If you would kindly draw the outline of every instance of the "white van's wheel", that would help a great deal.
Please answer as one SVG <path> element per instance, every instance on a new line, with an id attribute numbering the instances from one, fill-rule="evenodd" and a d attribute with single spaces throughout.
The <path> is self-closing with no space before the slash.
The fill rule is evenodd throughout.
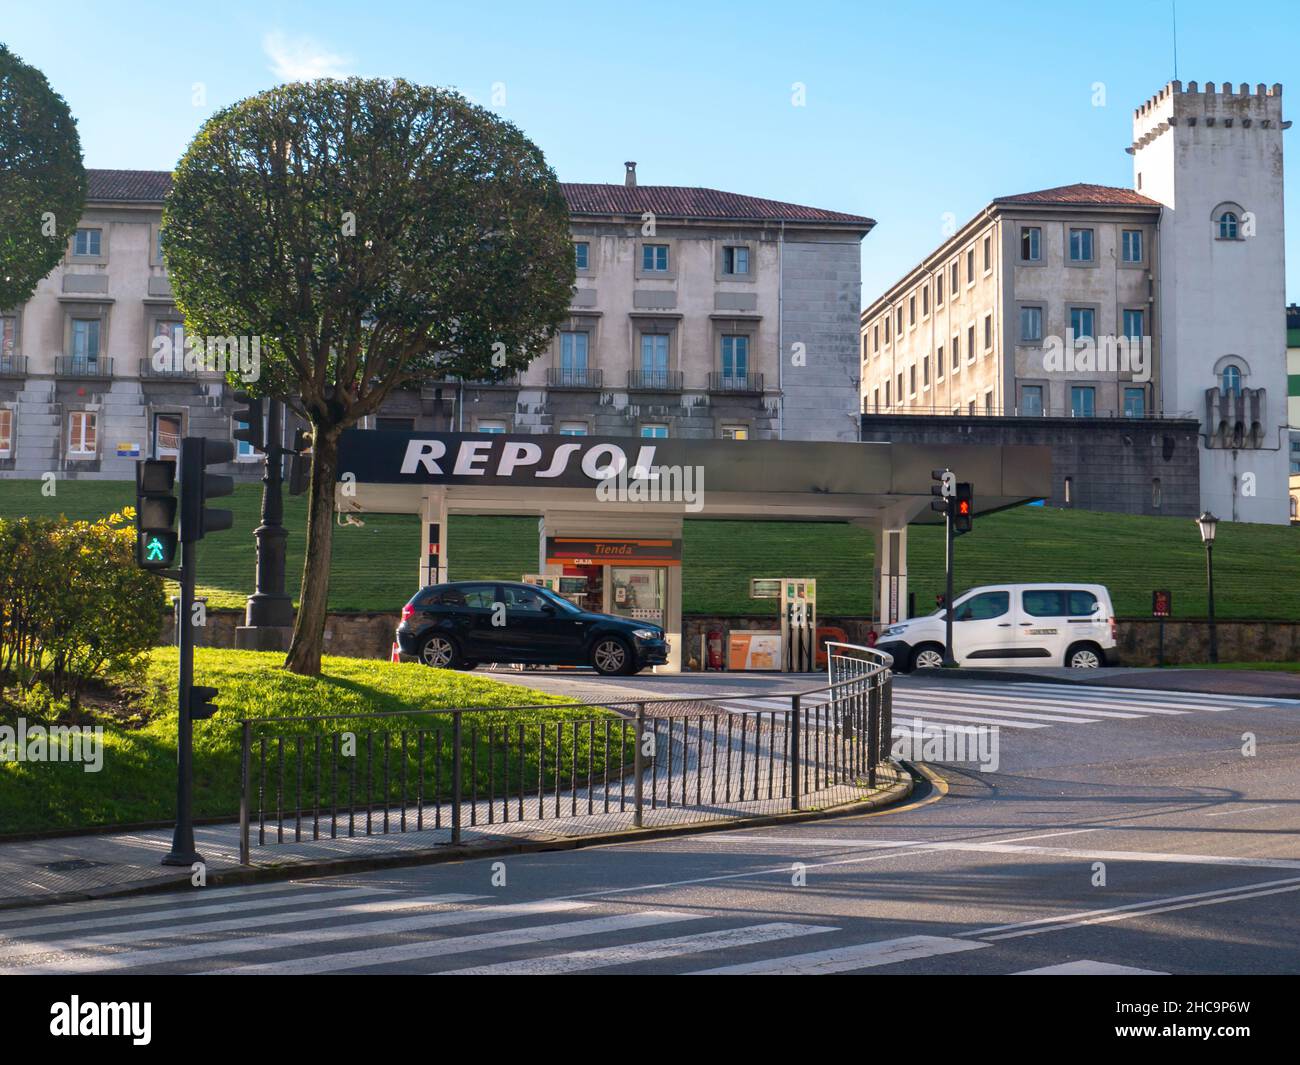
<path id="1" fill-rule="evenodd" d="M 942 668 L 944 659 L 943 648 L 936 644 L 923 644 L 914 651 L 912 659 L 912 670 Z"/>
<path id="2" fill-rule="evenodd" d="M 1079 644 L 1071 647 L 1067 652 L 1065 658 L 1065 663 L 1067 667 L 1079 669 L 1091 669 L 1100 668 L 1102 664 L 1102 656 L 1099 648 L 1094 644 Z"/>

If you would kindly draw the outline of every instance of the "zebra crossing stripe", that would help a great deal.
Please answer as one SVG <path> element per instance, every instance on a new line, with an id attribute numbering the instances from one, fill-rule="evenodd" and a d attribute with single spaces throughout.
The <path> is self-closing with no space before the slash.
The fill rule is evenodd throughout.
<path id="1" fill-rule="evenodd" d="M 8 960 L 36 954 L 46 954 L 53 950 L 80 951 L 95 948 L 145 942 L 189 934 L 223 932 L 300 923 L 337 917 L 360 916 L 474 901 L 485 897 L 460 894 L 392 898 L 367 902 L 302 910 L 286 913 L 241 916 L 218 921 L 189 921 L 165 922 L 159 929 L 139 928 L 99 935 L 84 936 L 68 939 L 15 941 L 9 949 L 0 949 L 0 958 Z M 354 894 L 367 894 L 363 889 L 358 889 Z M 308 902 L 308 895 L 298 901 Z"/>
<path id="2" fill-rule="evenodd" d="M 564 923 L 544 925 L 384 947 L 363 949 L 312 957 L 224 968 L 210 971 L 216 975 L 280 974 L 303 975 L 422 961 L 458 954 L 532 944 L 591 935 L 609 934 L 670 923 L 702 919 L 707 914 L 670 911 L 642 911 Z"/>
<path id="3" fill-rule="evenodd" d="M 1085 959 L 1017 972 L 1012 975 L 1169 975 L 1168 973 Z"/>
<path id="4" fill-rule="evenodd" d="M 1087 708 L 1121 708 L 1138 711 L 1142 713 L 1175 714 L 1221 710 L 1225 707 L 1183 699 L 1147 699 L 1118 696 L 1059 694 L 1055 698 L 1046 690 L 1037 689 L 1026 693 L 1017 701 L 1044 700 L 1054 705 Z M 1005 689 L 996 689 L 997 695 L 992 694 L 993 690 L 982 690 L 977 693 L 979 698 L 1013 698 L 1005 695 Z"/>
<path id="5" fill-rule="evenodd" d="M 970 705 L 952 705 L 951 701 L 915 702 L 909 697 L 895 700 L 894 709 L 896 715 L 900 707 L 918 712 L 936 712 L 990 715 L 996 717 L 1022 718 L 1060 723 L 1083 723 L 1100 721 L 1099 717 L 1085 716 L 1081 713 L 1070 714 L 1033 710 L 1017 710 L 1004 707 L 986 707 L 977 705 L 972 701 Z M 1122 715 L 1130 717 L 1136 717 L 1141 715 Z"/>
<path id="6" fill-rule="evenodd" d="M 592 904 L 566 900 L 546 901 L 470 908 L 375 921 L 365 921 L 344 926 L 251 936 L 219 941 L 183 943 L 171 946 L 84 957 L 74 952 L 64 952 L 52 958 L 46 954 L 38 964 L 0 967 L 0 975 L 51 973 L 98 973 L 203 958 L 306 946 L 358 938 L 417 931 L 446 926 L 570 911 L 589 908 Z"/>
<path id="7" fill-rule="evenodd" d="M 1257 696 L 1239 695 L 1223 695 L 1201 692 L 1183 692 L 1166 689 L 1135 688 L 1106 685 L 1059 684 L 1037 681 L 1015 682 L 1014 688 L 1036 689 L 1051 692 L 1067 691 L 1085 698 L 1132 697 L 1162 701 L 1188 702 L 1210 710 L 1227 702 L 1255 708 L 1262 702 L 1300 705 L 1300 699 L 1279 698 L 1269 699 Z M 993 690 L 998 690 L 994 685 L 986 685 Z"/>
<path id="8" fill-rule="evenodd" d="M 818 952 L 733 965 L 697 971 L 689 975 L 818 975 L 839 973 L 921 959 L 987 947 L 993 944 L 976 941 L 924 935 L 918 935 L 831 949 Z"/>
<path id="9" fill-rule="evenodd" d="M 343 901 L 376 893 L 367 887 L 301 893 L 286 897 L 256 898 L 226 903 L 155 908 L 126 914 L 92 915 L 78 919 L 4 928 L 0 928 L 0 957 L 4 954 L 4 945 L 11 941 L 24 941 L 64 932 L 128 925 L 151 925 L 234 912 L 243 913 L 253 910 L 292 906 L 329 900 Z"/>
<path id="10" fill-rule="evenodd" d="M 901 707 L 895 706 L 893 716 L 894 727 L 908 723 L 908 717 L 923 721 L 932 720 L 942 721 L 947 720 L 989 726 L 1002 726 L 1011 728 L 1037 729 L 1050 727 L 1050 723 L 1025 721 L 1012 718 L 996 718 L 980 715 L 931 710 L 927 707 Z"/>
<path id="11" fill-rule="evenodd" d="M 778 922 L 561 954 L 455 970 L 441 975 L 556 975 L 740 947 L 836 931 L 833 927 Z"/>
<path id="12" fill-rule="evenodd" d="M 982 694 L 970 695 L 964 692 L 953 696 L 909 692 L 901 697 L 908 700 L 915 699 L 936 702 L 943 704 L 952 703 L 983 709 L 1013 709 L 1017 707 L 1043 707 L 1043 712 L 1056 712 L 1095 716 L 1099 718 L 1137 718 L 1145 715 L 1137 712 L 1123 712 L 1094 706 L 1090 704 L 1072 704 L 1067 701 L 1028 700 L 1022 697 L 988 695 Z"/>

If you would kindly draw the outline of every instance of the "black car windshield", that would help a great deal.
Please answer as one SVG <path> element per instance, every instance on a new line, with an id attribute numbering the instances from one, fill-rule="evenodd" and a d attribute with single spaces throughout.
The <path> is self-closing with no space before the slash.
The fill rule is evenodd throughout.
<path id="1" fill-rule="evenodd" d="M 534 590 L 566 612 L 573 613 L 577 613 L 582 612 L 576 606 L 566 599 L 551 590 L 541 586 L 535 586 Z"/>

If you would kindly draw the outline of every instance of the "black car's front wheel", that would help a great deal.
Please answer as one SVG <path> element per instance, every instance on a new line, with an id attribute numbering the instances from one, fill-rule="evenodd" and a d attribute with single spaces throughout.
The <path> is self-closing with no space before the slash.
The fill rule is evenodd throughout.
<path id="1" fill-rule="evenodd" d="M 634 663 L 630 648 L 621 640 L 614 637 L 605 637 L 597 640 L 593 646 L 591 654 L 591 664 L 596 671 L 603 675 L 624 675 L 633 671 Z"/>
<path id="2" fill-rule="evenodd" d="M 447 637 L 437 633 L 426 638 L 421 645 L 419 655 L 421 663 L 434 668 L 451 669 L 461 668 L 461 656 L 455 643 Z"/>

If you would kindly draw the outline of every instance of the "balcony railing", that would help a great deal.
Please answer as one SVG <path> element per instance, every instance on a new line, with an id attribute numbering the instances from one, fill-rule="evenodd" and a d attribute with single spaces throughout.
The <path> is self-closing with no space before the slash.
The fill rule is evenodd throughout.
<path id="1" fill-rule="evenodd" d="M 60 355 L 55 357 L 55 374 L 60 377 L 104 379 L 113 377 L 113 359 L 104 357 L 90 359 L 81 357 Z"/>
<path id="2" fill-rule="evenodd" d="M 0 378 L 21 378 L 27 375 L 27 361 L 26 357 L 14 355 L 2 355 L 0 359 Z"/>
<path id="3" fill-rule="evenodd" d="M 197 370 L 185 368 L 183 364 L 177 367 L 167 366 L 161 368 L 155 365 L 152 356 L 140 359 L 139 374 L 142 378 L 169 379 L 192 379 L 198 376 Z"/>
<path id="4" fill-rule="evenodd" d="M 681 392 L 683 388 L 683 375 L 681 371 L 661 370 L 634 370 L 628 372 L 628 390 L 636 391 Z"/>
<path id="5" fill-rule="evenodd" d="M 584 390 L 601 390 L 603 377 L 601 369 L 590 368 L 550 367 L 547 371 L 547 384 L 549 388 Z"/>
<path id="6" fill-rule="evenodd" d="M 713 393 L 744 394 L 761 394 L 764 390 L 764 379 L 762 374 L 744 374 L 721 372 L 711 372 L 709 376 L 709 391 Z"/>

